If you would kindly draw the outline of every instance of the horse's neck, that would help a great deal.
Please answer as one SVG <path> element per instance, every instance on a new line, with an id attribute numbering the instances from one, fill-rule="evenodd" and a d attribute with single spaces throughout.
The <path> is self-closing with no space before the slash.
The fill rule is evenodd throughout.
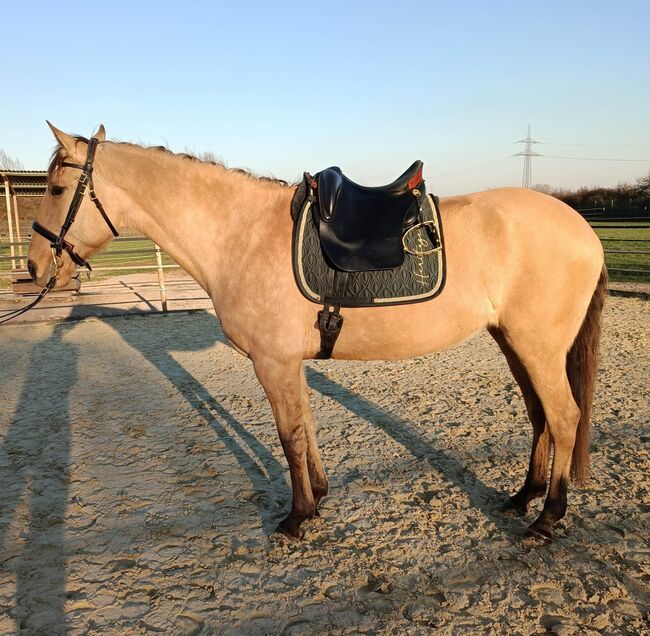
<path id="1" fill-rule="evenodd" d="M 290 189 L 274 184 L 263 183 L 220 167 L 180 159 L 175 157 L 159 156 L 153 151 L 134 150 L 133 159 L 123 158 L 111 168 L 111 180 L 122 196 L 122 225 L 145 235 L 159 245 L 212 296 L 219 294 L 219 288 L 238 265 L 237 254 L 241 255 L 248 240 L 272 229 L 272 218 L 289 217 Z"/>

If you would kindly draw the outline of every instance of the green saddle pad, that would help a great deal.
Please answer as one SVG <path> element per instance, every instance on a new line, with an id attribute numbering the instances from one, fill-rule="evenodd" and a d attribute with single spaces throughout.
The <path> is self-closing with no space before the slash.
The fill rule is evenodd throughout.
<path id="1" fill-rule="evenodd" d="M 426 227 L 418 226 L 408 231 L 403 240 L 407 249 L 404 261 L 400 267 L 390 270 L 358 272 L 349 274 L 343 294 L 335 293 L 342 307 L 363 307 L 414 303 L 432 299 L 443 290 L 445 279 L 445 260 L 442 227 L 436 198 L 426 194 L 422 201 L 420 221 L 431 223 L 439 239 L 439 245 L 434 244 Z M 317 226 L 313 222 L 312 205 L 308 198 L 301 208 L 295 223 L 293 235 L 293 266 L 296 282 L 302 294 L 313 303 L 323 304 L 327 288 L 327 281 L 330 268 L 321 249 Z"/>

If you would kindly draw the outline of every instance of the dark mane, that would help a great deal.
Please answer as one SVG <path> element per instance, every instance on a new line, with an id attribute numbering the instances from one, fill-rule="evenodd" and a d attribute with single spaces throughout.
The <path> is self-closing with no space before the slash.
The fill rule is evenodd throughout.
<path id="1" fill-rule="evenodd" d="M 166 147 L 161 145 L 145 147 L 127 142 L 111 142 L 114 143 L 138 147 L 150 151 L 160 152 L 178 158 L 203 164 L 217 166 L 229 171 L 249 177 L 260 182 L 273 183 L 277 184 L 283 187 L 289 187 L 295 185 L 283 180 L 272 177 L 256 175 L 250 171 L 239 168 L 228 168 L 224 163 L 214 160 L 209 153 L 209 158 L 203 159 L 186 152 L 179 153 L 175 153 Z M 56 169 L 60 168 L 63 162 L 67 158 L 67 154 L 61 146 L 57 146 L 53 152 L 48 169 L 48 180 Z M 89 140 L 81 135 L 73 135 L 74 139 L 88 144 Z"/>

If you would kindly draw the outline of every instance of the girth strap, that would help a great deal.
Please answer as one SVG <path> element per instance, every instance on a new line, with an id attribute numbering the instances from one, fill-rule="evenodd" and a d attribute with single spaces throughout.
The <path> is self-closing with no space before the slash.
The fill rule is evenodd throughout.
<path id="1" fill-rule="evenodd" d="M 330 268 L 328 272 L 327 290 L 324 302 L 324 306 L 322 310 L 318 312 L 318 325 L 320 333 L 321 341 L 320 349 L 316 355 L 316 359 L 327 359 L 331 358 L 335 344 L 340 334 L 344 320 L 340 313 L 341 306 L 340 298 L 345 296 L 349 274 L 345 272 L 336 271 Z"/>

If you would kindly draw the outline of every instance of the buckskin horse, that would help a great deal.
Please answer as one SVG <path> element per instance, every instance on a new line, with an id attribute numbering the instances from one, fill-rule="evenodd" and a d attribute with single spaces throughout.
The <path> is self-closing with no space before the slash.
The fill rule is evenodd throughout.
<path id="1" fill-rule="evenodd" d="M 155 241 L 208 292 L 227 339 L 249 358 L 270 402 L 290 472 L 293 495 L 291 511 L 277 529 L 293 538 L 301 538 L 300 524 L 318 513 L 318 504 L 329 488 L 319 452 L 302 361 L 317 357 L 322 345 L 314 305 L 299 292 L 292 266 L 292 233 L 295 224 L 290 212 L 296 186 L 174 154 L 165 149 L 106 141 L 103 125 L 90 140 L 68 134 L 51 127 L 58 144 L 48 172 L 48 185 L 29 250 L 29 270 L 37 285 L 52 287 L 65 285 L 84 261 L 107 245 L 120 227 L 135 230 Z M 345 324 L 333 353 L 333 358 L 367 360 L 416 357 L 454 345 L 486 328 L 499 345 L 521 390 L 533 431 L 532 452 L 524 485 L 506 501 L 503 508 L 524 514 L 532 500 L 546 494 L 550 448 L 554 448 L 548 491 L 542 511 L 527 533 L 550 543 L 554 524 L 565 515 L 569 477 L 583 484 L 589 475 L 589 433 L 601 315 L 608 279 L 600 241 L 581 215 L 553 197 L 520 188 L 504 188 L 441 199 L 440 212 L 445 239 L 446 281 L 444 291 L 436 297 L 419 303 L 345 309 Z"/>

